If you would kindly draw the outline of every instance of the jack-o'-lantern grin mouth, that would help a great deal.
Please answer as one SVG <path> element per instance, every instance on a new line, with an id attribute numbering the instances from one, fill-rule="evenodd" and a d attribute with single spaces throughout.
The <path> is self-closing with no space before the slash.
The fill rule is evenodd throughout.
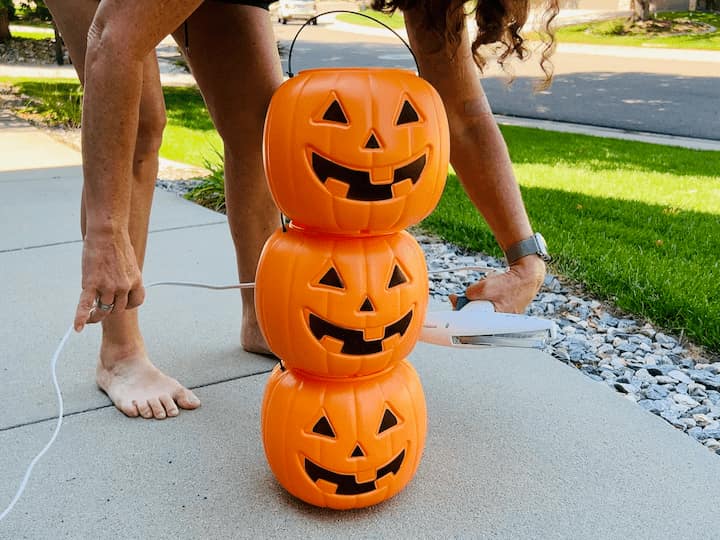
<path id="1" fill-rule="evenodd" d="M 333 472 L 318 465 L 306 457 L 304 465 L 306 474 L 314 482 L 322 480 L 336 485 L 335 495 L 357 495 L 371 492 L 377 489 L 376 482 L 382 478 L 392 473 L 396 476 L 404 461 L 405 453 L 405 448 L 386 465 L 378 469 L 375 480 L 364 482 L 358 482 L 355 474 L 345 474 Z"/>
<path id="2" fill-rule="evenodd" d="M 344 328 L 336 325 L 312 313 L 309 313 L 309 327 L 315 338 L 320 341 L 326 336 L 343 343 L 340 353 L 350 355 L 368 355 L 383 352 L 383 341 L 395 335 L 404 336 L 413 318 L 412 308 L 405 316 L 393 323 L 382 328 L 361 330 Z M 374 331 L 382 332 L 382 336 L 378 339 L 366 339 L 366 333 Z"/>
<path id="3" fill-rule="evenodd" d="M 333 195 L 360 201 L 382 201 L 406 194 L 414 187 L 424 170 L 427 160 L 426 152 L 404 165 L 396 168 L 388 167 L 379 167 L 368 170 L 355 169 L 341 165 L 324 157 L 313 151 L 311 158 L 313 170 L 318 178 Z"/>

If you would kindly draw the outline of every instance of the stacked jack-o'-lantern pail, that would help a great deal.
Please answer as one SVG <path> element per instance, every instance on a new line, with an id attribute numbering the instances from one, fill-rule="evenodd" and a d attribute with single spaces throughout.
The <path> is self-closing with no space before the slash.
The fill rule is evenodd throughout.
<path id="1" fill-rule="evenodd" d="M 429 84 L 408 71 L 373 68 L 308 70 L 282 84 L 271 101 L 265 124 L 265 167 L 272 195 L 281 211 L 292 220 L 289 226 L 274 233 L 265 245 L 257 271 L 255 301 L 260 327 L 271 349 L 283 362 L 271 374 L 262 405 L 262 433 L 266 455 L 274 475 L 290 493 L 312 504 L 341 509 L 369 506 L 393 496 L 404 487 L 416 471 L 423 450 L 426 430 L 426 407 L 420 380 L 406 358 L 418 339 L 428 303 L 427 273 L 421 247 L 403 229 L 422 220 L 433 210 L 443 190 L 447 172 L 449 141 L 447 121 L 441 99 Z"/>

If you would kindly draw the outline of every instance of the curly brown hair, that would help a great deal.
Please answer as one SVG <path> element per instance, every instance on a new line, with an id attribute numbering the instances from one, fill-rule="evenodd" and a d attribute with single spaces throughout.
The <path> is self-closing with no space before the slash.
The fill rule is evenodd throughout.
<path id="1" fill-rule="evenodd" d="M 527 58 L 529 52 L 524 39 L 520 33 L 528 18 L 530 4 L 530 0 L 372 0 L 372 9 L 389 13 L 398 9 L 402 11 L 415 10 L 420 14 L 423 27 L 443 39 L 446 45 L 456 51 L 459 44 L 467 15 L 473 15 L 478 28 L 478 33 L 471 46 L 473 58 L 481 72 L 487 64 L 487 60 L 479 50 L 482 45 L 499 44 L 502 49 L 497 61 L 502 67 L 511 56 L 523 60 Z M 542 18 L 542 46 L 540 65 L 546 77 L 542 86 L 548 86 L 552 77 L 552 65 L 549 59 L 555 49 L 555 39 L 551 24 L 559 11 L 558 0 L 546 0 L 546 8 Z"/>

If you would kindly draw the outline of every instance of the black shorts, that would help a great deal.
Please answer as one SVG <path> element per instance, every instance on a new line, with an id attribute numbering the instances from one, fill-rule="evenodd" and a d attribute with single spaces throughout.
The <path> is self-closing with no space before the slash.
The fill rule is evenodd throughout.
<path id="1" fill-rule="evenodd" d="M 219 2 L 226 3 L 244 5 L 259 7 L 263 9 L 268 10 L 269 6 L 272 2 L 271 1 L 257 0 L 213 0 Z"/>

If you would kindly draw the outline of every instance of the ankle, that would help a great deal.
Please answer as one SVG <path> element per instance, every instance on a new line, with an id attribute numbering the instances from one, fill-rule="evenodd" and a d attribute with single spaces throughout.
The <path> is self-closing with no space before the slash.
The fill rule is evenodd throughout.
<path id="1" fill-rule="evenodd" d="M 128 338 L 119 340 L 115 339 L 109 339 L 104 335 L 102 340 L 100 352 L 100 364 L 104 367 L 109 368 L 119 363 L 137 359 L 145 356 L 146 352 L 142 338 Z"/>

